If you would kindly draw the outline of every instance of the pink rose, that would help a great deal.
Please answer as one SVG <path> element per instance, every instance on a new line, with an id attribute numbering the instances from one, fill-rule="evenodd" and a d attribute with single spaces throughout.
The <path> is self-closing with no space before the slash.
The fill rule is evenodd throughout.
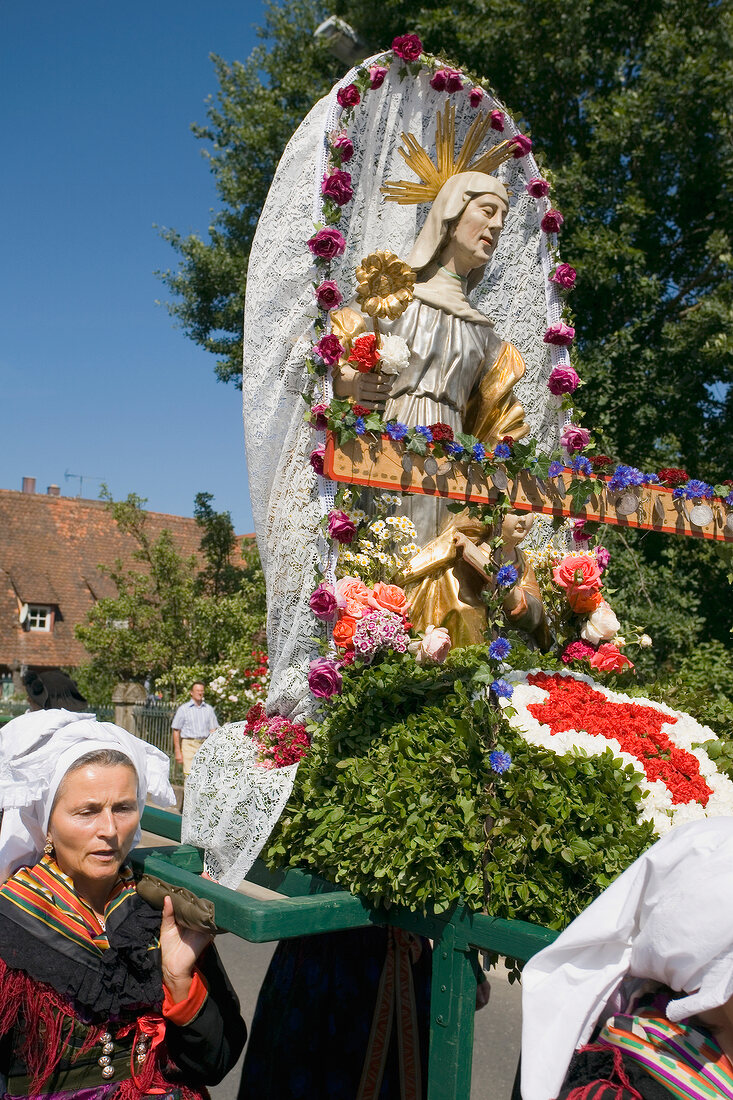
<path id="1" fill-rule="evenodd" d="M 424 636 L 416 647 L 415 660 L 419 665 L 432 663 L 441 664 L 445 661 L 452 644 L 450 635 L 447 629 L 428 624 Z M 412 645 L 409 649 L 412 653 Z"/>
<path id="2" fill-rule="evenodd" d="M 344 353 L 344 350 L 337 336 L 331 334 L 323 336 L 313 348 L 314 353 L 320 357 L 326 365 L 331 366 L 337 363 Z"/>
<path id="3" fill-rule="evenodd" d="M 339 169 L 335 169 L 329 174 L 324 176 L 321 185 L 321 192 L 323 196 L 330 199 L 339 206 L 343 206 L 353 198 L 353 190 L 350 173 Z"/>
<path id="4" fill-rule="evenodd" d="M 344 133 L 341 133 L 331 141 L 331 149 L 338 154 L 341 163 L 346 163 L 352 159 L 354 151 L 353 141 Z"/>
<path id="5" fill-rule="evenodd" d="M 541 229 L 547 233 L 558 233 L 564 222 L 564 218 L 558 210 L 551 208 L 545 214 L 541 222 Z"/>
<path id="6" fill-rule="evenodd" d="M 423 46 L 421 41 L 417 35 L 411 34 L 395 37 L 392 43 L 392 51 L 399 57 L 406 61 L 410 62 L 418 60 L 423 51 Z"/>
<path id="7" fill-rule="evenodd" d="M 372 65 L 369 70 L 370 82 L 371 89 L 378 89 L 382 84 L 388 72 L 387 67 L 376 65 Z"/>
<path id="8" fill-rule="evenodd" d="M 308 678 L 309 687 L 313 695 L 317 698 L 329 699 L 334 695 L 341 693 L 343 683 L 341 674 L 333 662 L 321 657 L 310 662 Z"/>
<path id="9" fill-rule="evenodd" d="M 514 158 L 517 159 L 524 157 L 529 153 L 532 147 L 532 141 L 528 136 L 519 134 L 509 140 L 515 146 L 514 153 Z"/>
<path id="10" fill-rule="evenodd" d="M 543 337 L 543 341 L 548 344 L 552 344 L 558 346 L 569 346 L 572 342 L 575 336 L 575 328 L 562 322 L 556 322 L 548 327 Z"/>
<path id="11" fill-rule="evenodd" d="M 437 91 L 444 91 L 451 93 L 458 91 L 463 87 L 462 76 L 461 71 L 451 68 L 444 68 L 436 71 L 430 81 L 430 85 Z"/>
<path id="12" fill-rule="evenodd" d="M 551 393 L 557 396 L 568 393 L 573 393 L 577 387 L 580 381 L 578 374 L 572 367 L 566 366 L 556 366 L 551 373 L 547 385 Z"/>
<path id="13" fill-rule="evenodd" d="M 322 259 L 331 260 L 344 252 L 346 243 L 342 234 L 334 228 L 322 228 L 312 237 L 307 242 L 309 250 L 316 256 Z"/>
<path id="14" fill-rule="evenodd" d="M 483 89 L 479 87 L 473 87 L 469 94 L 469 100 L 471 107 L 476 108 L 480 105 L 484 95 Z"/>
<path id="15" fill-rule="evenodd" d="M 317 301 L 319 308 L 326 311 L 330 311 L 338 308 L 343 301 L 343 297 L 336 283 L 331 280 L 324 280 L 315 291 Z"/>
<path id="16" fill-rule="evenodd" d="M 633 669 L 634 665 L 630 660 L 621 653 L 617 647 L 609 643 L 601 646 L 596 653 L 590 660 L 591 667 L 604 672 L 621 672 L 627 667 Z"/>
<path id="17" fill-rule="evenodd" d="M 335 595 L 339 609 L 354 619 L 360 619 L 363 615 L 365 609 L 372 606 L 371 592 L 360 578 L 347 576 L 340 579 L 335 585 Z"/>
<path id="18" fill-rule="evenodd" d="M 403 589 L 397 585 L 381 582 L 377 582 L 374 587 L 373 592 L 373 598 L 377 605 L 382 608 L 403 616 L 406 616 L 409 609 L 407 598 Z"/>
<path id="19" fill-rule="evenodd" d="M 493 110 L 490 115 L 490 128 L 499 132 L 503 132 L 505 127 L 505 122 L 503 113 L 499 110 Z"/>
<path id="20" fill-rule="evenodd" d="M 592 536 L 586 532 L 585 525 L 585 520 L 582 519 L 574 521 L 572 534 L 574 542 L 579 546 L 589 542 Z"/>
<path id="21" fill-rule="evenodd" d="M 607 548 L 598 545 L 595 549 L 595 556 L 601 573 L 605 572 L 610 562 L 611 555 Z"/>
<path id="22" fill-rule="evenodd" d="M 576 280 L 577 272 L 570 264 L 563 263 L 558 265 L 553 273 L 550 277 L 550 281 L 555 283 L 565 289 L 573 289 Z"/>
<path id="23" fill-rule="evenodd" d="M 566 451 L 573 452 L 577 452 L 582 450 L 588 445 L 590 438 L 589 431 L 585 429 L 569 423 L 564 429 L 560 441 L 562 446 Z"/>
<path id="24" fill-rule="evenodd" d="M 359 104 L 361 98 L 357 86 L 353 83 L 340 89 L 337 93 L 337 101 L 343 109 L 349 109 Z"/>
<path id="25" fill-rule="evenodd" d="M 545 197 L 550 192 L 550 183 L 541 177 L 534 177 L 527 182 L 526 190 L 532 197 L 537 198 Z"/>
<path id="26" fill-rule="evenodd" d="M 347 514 L 339 510 L 334 510 L 329 513 L 328 522 L 328 531 L 329 537 L 342 544 L 349 544 L 353 541 L 356 531 L 356 527 L 354 523 Z"/>
<path id="27" fill-rule="evenodd" d="M 322 621 L 331 622 L 335 619 L 337 612 L 337 602 L 335 593 L 332 585 L 324 581 L 314 590 L 310 597 L 309 604 L 312 611 L 317 618 Z"/>
<path id="28" fill-rule="evenodd" d="M 323 431 L 327 430 L 328 424 L 327 415 L 329 411 L 329 406 L 324 403 L 313 404 L 310 411 L 311 422 L 317 431 Z"/>
<path id="29" fill-rule="evenodd" d="M 311 453 L 309 459 L 310 464 L 316 473 L 322 476 L 324 472 L 325 445 L 318 445 Z"/>
<path id="30" fill-rule="evenodd" d="M 613 638 L 619 630 L 620 624 L 612 609 L 603 599 L 598 608 L 593 611 L 582 627 L 580 632 L 583 639 L 590 644 L 596 646 Z"/>
<path id="31" fill-rule="evenodd" d="M 595 561 L 589 556 L 568 554 L 553 568 L 552 573 L 554 583 L 565 589 L 568 594 L 572 592 L 574 596 L 583 596 L 596 593 L 601 586 L 600 571 Z"/>

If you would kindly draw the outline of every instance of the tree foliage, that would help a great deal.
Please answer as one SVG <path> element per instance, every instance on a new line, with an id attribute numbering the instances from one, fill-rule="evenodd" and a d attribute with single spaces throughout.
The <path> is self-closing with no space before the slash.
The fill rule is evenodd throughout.
<path id="1" fill-rule="evenodd" d="M 232 560 L 238 553 L 230 513 L 213 511 L 211 494 L 201 493 L 196 496 L 195 517 L 202 533 L 200 559 L 182 557 L 167 529 L 152 538 L 148 527 L 144 499 L 134 494 L 117 503 L 107 496 L 108 506 L 119 528 L 135 540 L 134 566 L 127 566 L 119 559 L 113 568 L 105 570 L 116 585 L 118 596 L 99 600 L 91 609 L 87 623 L 76 627 L 76 634 L 92 657 L 89 677 L 109 681 L 155 679 L 177 668 L 195 666 L 200 669 L 230 661 L 244 666 L 251 663 L 251 650 L 264 643 L 265 597 L 264 580 L 255 543 L 243 545 L 239 565 Z M 179 684 L 172 682 L 173 695 L 188 684 Z"/>

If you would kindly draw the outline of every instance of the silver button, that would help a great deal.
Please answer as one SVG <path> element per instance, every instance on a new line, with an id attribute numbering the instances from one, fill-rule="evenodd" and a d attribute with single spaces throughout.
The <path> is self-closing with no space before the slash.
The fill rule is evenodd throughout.
<path id="1" fill-rule="evenodd" d="M 103 1044 L 102 1051 L 103 1055 L 110 1055 L 114 1053 L 114 1045 L 112 1041 L 108 1041 Z"/>
<path id="2" fill-rule="evenodd" d="M 98 1059 L 98 1064 L 102 1067 L 108 1067 L 111 1063 L 111 1059 L 108 1055 L 103 1055 Z"/>
<path id="3" fill-rule="evenodd" d="M 113 1065 L 105 1065 L 102 1070 L 102 1076 L 107 1079 L 111 1078 L 115 1072 Z"/>

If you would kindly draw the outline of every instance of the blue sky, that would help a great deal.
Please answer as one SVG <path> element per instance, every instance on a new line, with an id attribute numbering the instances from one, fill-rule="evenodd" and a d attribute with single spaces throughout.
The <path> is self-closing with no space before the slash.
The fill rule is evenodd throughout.
<path id="1" fill-rule="evenodd" d="M 215 380 L 213 358 L 186 338 L 159 301 L 168 293 L 153 272 L 176 265 L 176 253 L 158 236 L 154 223 L 205 236 L 216 197 L 213 180 L 189 124 L 205 121 L 205 98 L 218 90 L 209 54 L 244 60 L 257 42 L 254 28 L 262 19 L 261 0 L 41 0 L 0 0 L 0 117 L 4 166 L 0 178 L 0 230 L 3 242 L 0 281 L 2 412 L 0 488 L 20 489 L 23 476 L 36 476 L 38 490 L 56 482 L 65 496 L 79 493 L 79 479 L 65 479 L 65 472 L 85 475 L 83 496 L 96 497 L 102 478 L 117 499 L 132 491 L 148 498 L 149 509 L 190 516 L 194 494 L 201 489 L 215 494 L 215 507 L 231 511 L 237 532 L 252 530 L 242 435 L 240 392 Z"/>

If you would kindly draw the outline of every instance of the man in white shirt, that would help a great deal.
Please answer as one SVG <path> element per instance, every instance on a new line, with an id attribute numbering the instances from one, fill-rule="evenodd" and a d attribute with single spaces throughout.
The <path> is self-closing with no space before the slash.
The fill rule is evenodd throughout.
<path id="1" fill-rule="evenodd" d="M 172 728 L 175 758 L 178 763 L 183 765 L 184 778 L 189 775 L 193 758 L 206 739 L 219 725 L 215 710 L 204 701 L 205 685 L 198 680 L 191 685 L 190 700 L 179 707 L 173 719 Z"/>

